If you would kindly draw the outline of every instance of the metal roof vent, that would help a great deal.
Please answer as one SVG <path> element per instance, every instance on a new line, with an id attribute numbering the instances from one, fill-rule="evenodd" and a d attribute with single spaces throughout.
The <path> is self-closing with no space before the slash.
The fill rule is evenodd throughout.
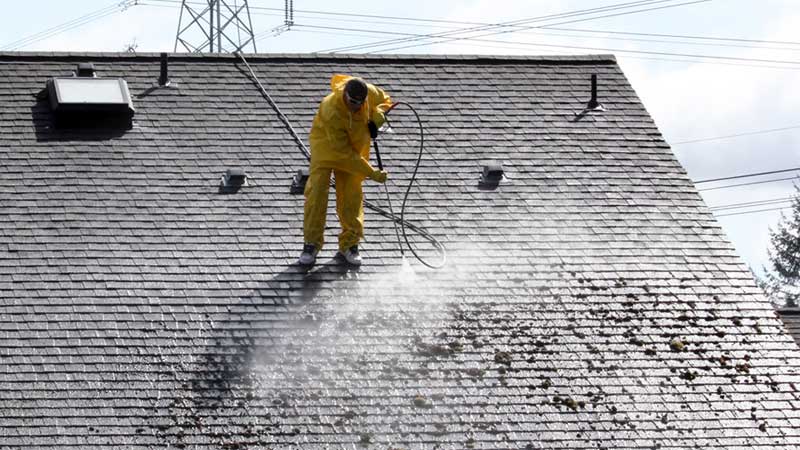
<path id="1" fill-rule="evenodd" d="M 490 189 L 496 188 L 505 178 L 503 165 L 496 161 L 490 161 L 484 165 L 479 182 L 479 187 Z"/>
<path id="2" fill-rule="evenodd" d="M 309 169 L 299 169 L 293 177 L 292 184 L 290 189 L 290 193 L 295 195 L 299 194 L 303 194 L 307 180 L 309 176 Z"/>
<path id="3" fill-rule="evenodd" d="M 160 53 L 160 74 L 158 82 L 158 86 L 165 87 L 170 85 L 170 82 L 168 74 L 168 57 L 167 53 Z"/>
<path id="4" fill-rule="evenodd" d="M 238 168 L 232 168 L 227 170 L 225 174 L 221 177 L 220 184 L 220 190 L 226 193 L 235 193 L 242 187 L 248 185 L 248 178 L 244 169 Z"/>
<path id="5" fill-rule="evenodd" d="M 79 77 L 87 77 L 92 78 L 96 77 L 96 71 L 93 63 L 79 63 L 76 70 L 75 75 Z"/>
<path id="6" fill-rule="evenodd" d="M 585 112 L 590 111 L 594 111 L 603 112 L 607 110 L 597 99 L 597 75 L 592 73 L 591 78 L 591 97 L 584 111 Z"/>
<path id="7" fill-rule="evenodd" d="M 66 125 L 99 127 L 105 125 L 130 125 L 135 111 L 131 98 L 127 83 L 124 79 L 116 78 L 98 78 L 93 64 L 89 63 L 80 63 L 73 77 L 57 77 L 47 80 L 46 89 L 51 109 L 55 116 L 57 124 Z"/>

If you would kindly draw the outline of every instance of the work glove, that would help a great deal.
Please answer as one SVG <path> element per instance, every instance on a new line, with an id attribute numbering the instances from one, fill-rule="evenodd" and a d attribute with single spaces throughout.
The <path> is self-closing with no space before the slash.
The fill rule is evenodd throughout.
<path id="1" fill-rule="evenodd" d="M 385 183 L 389 174 L 386 171 L 382 170 L 375 170 L 370 174 L 369 178 L 379 183 Z"/>
<path id="2" fill-rule="evenodd" d="M 369 121 L 368 124 L 369 132 L 372 139 L 373 139 L 377 138 L 378 134 L 378 128 L 374 121 Z"/>

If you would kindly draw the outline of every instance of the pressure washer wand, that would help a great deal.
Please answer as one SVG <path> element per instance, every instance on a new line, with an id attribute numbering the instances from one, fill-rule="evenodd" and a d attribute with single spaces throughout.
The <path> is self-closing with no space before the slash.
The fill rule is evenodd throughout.
<path id="1" fill-rule="evenodd" d="M 395 215 L 392 206 L 390 194 L 389 195 L 388 185 L 384 182 L 384 187 L 391 217 L 392 222 L 393 222 L 396 234 L 398 246 L 401 256 L 405 258 L 404 250 L 400 236 L 397 220 L 395 220 Z M 378 142 L 377 137 L 373 139 L 373 145 L 375 152 L 379 170 L 383 170 L 383 166 L 380 154 Z"/>

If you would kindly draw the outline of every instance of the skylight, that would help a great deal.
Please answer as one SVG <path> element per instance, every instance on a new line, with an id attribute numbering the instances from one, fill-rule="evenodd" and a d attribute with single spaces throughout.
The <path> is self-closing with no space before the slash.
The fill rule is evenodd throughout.
<path id="1" fill-rule="evenodd" d="M 118 124 L 130 126 L 135 111 L 132 102 L 127 83 L 124 79 L 116 78 L 97 78 L 93 64 L 79 64 L 75 76 L 50 78 L 47 82 L 47 96 L 57 124 L 61 125 L 76 126 L 103 127 Z"/>
<path id="2" fill-rule="evenodd" d="M 85 77 L 71 77 L 69 78 L 55 78 L 48 81 L 48 87 L 51 107 L 55 113 L 100 111 L 132 116 L 134 111 L 126 80 L 118 79 L 91 78 Z"/>

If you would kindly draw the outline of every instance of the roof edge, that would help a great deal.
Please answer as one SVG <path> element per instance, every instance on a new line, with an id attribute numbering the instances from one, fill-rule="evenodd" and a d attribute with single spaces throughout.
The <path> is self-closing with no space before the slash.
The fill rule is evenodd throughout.
<path id="1" fill-rule="evenodd" d="M 349 60 L 363 62 L 417 62 L 494 64 L 513 63 L 554 64 L 617 64 L 616 57 L 612 54 L 562 55 L 470 55 L 398 54 L 368 54 L 298 53 L 244 54 L 249 61 L 266 62 L 274 61 L 319 62 L 334 61 L 339 62 Z M 97 61 L 105 60 L 128 61 L 143 61 L 160 59 L 160 53 L 151 52 L 145 53 L 111 52 L 0 52 L 0 61 L 83 61 L 88 58 Z M 226 61 L 239 58 L 232 54 L 168 53 L 170 60 L 177 61 L 183 60 L 192 61 Z"/>

